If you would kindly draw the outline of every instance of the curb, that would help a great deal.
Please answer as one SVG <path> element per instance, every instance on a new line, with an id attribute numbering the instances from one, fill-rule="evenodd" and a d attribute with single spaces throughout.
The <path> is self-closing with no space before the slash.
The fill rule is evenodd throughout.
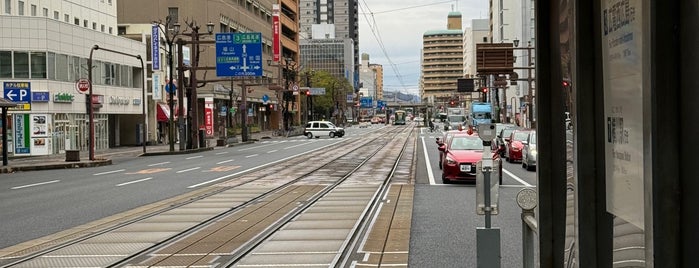
<path id="1" fill-rule="evenodd" d="M 0 173 L 14 173 L 18 171 L 34 171 L 41 170 L 62 169 L 77 168 L 92 167 L 103 166 L 112 164 L 112 159 L 103 159 L 87 162 L 75 162 L 57 163 L 38 165 L 24 165 L 12 166 L 4 167 L 0 168 Z"/>

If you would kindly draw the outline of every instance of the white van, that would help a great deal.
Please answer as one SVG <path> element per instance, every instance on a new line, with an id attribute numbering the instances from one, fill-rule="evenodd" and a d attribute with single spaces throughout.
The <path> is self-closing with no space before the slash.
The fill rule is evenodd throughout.
<path id="1" fill-rule="evenodd" d="M 311 121 L 306 124 L 303 134 L 310 139 L 314 137 L 318 138 L 323 136 L 327 136 L 332 138 L 336 137 L 340 137 L 344 136 L 345 132 L 343 128 L 338 127 L 328 121 Z"/>

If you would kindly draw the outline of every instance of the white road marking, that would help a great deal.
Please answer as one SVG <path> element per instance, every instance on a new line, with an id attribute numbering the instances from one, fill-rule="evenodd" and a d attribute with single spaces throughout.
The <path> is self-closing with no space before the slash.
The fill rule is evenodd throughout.
<path id="1" fill-rule="evenodd" d="M 258 156 L 260 154 L 255 154 L 251 155 L 245 156 L 245 158 L 249 158 Z"/>
<path id="2" fill-rule="evenodd" d="M 266 152 L 268 153 L 273 153 L 279 151 L 277 150 L 273 150 L 271 151 Z"/>
<path id="3" fill-rule="evenodd" d="M 229 159 L 231 160 L 225 160 L 217 163 L 215 163 L 219 165 L 222 164 L 234 161 L 234 159 Z"/>
<path id="4" fill-rule="evenodd" d="M 230 153 L 227 151 L 222 151 L 224 152 L 220 152 L 216 153 L 216 155 L 220 155 Z"/>
<path id="5" fill-rule="evenodd" d="M 118 169 L 120 170 L 116 170 L 105 172 L 93 174 L 95 176 L 104 175 L 114 173 L 125 171 L 124 169 Z"/>
<path id="6" fill-rule="evenodd" d="M 204 156 L 200 155 L 198 156 L 194 156 L 186 158 L 184 159 L 189 160 L 198 158 L 202 158 Z"/>
<path id="7" fill-rule="evenodd" d="M 182 173 L 194 170 L 200 169 L 202 167 L 194 167 L 196 168 L 192 168 L 178 171 L 175 173 Z"/>
<path id="8" fill-rule="evenodd" d="M 156 166 L 168 164 L 171 162 L 168 161 L 166 162 L 156 163 L 148 165 L 149 166 Z"/>
<path id="9" fill-rule="evenodd" d="M 54 181 L 50 181 L 38 183 L 26 185 L 9 188 L 13 190 L 25 188 L 36 186 L 38 186 L 48 184 L 59 182 L 61 180 L 52 180 Z"/>
<path id="10" fill-rule="evenodd" d="M 310 142 L 306 142 L 304 143 L 303 143 L 287 147 L 283 148 L 284 150 L 289 149 L 296 147 L 297 147 L 305 145 L 312 143 Z"/>
<path id="11" fill-rule="evenodd" d="M 270 144 L 266 144 L 258 146 L 246 148 L 240 149 L 237 151 L 244 151 L 254 149 L 265 147 L 272 145 L 274 144 L 272 143 L 268 143 Z"/>
<path id="12" fill-rule="evenodd" d="M 430 165 L 430 160 L 428 155 L 424 137 L 421 137 L 422 145 L 425 158 L 425 162 L 427 170 L 429 182 L 430 182 L 430 185 L 435 185 L 436 183 L 435 184 L 434 173 L 433 175 L 432 169 Z"/>
<path id="13" fill-rule="evenodd" d="M 118 187 L 121 187 L 122 186 L 131 184 L 145 181 L 153 179 L 152 177 L 148 177 L 150 178 L 146 178 L 132 181 L 119 184 L 115 185 Z"/>
<path id="14" fill-rule="evenodd" d="M 530 184 L 525 181 L 512 173 L 503 168 L 503 172 L 512 178 L 518 181 L 522 184 L 527 187 L 532 187 L 534 186 Z"/>

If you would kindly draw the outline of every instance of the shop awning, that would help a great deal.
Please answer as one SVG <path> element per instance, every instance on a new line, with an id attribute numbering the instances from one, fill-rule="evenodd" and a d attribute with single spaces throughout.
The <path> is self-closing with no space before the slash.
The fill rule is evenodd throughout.
<path id="1" fill-rule="evenodd" d="M 157 121 L 160 122 L 167 122 L 169 121 L 170 113 L 170 109 L 168 105 L 163 103 L 158 103 L 157 116 Z M 175 112 L 174 119 L 177 119 L 178 111 L 178 107 L 174 105 L 173 109 Z"/>

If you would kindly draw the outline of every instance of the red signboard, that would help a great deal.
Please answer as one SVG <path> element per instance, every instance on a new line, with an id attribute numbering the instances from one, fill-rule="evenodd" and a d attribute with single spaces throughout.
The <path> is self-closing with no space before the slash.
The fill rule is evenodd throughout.
<path id="1" fill-rule="evenodd" d="M 204 119 L 205 135 L 208 137 L 212 137 L 214 133 L 214 111 L 213 98 L 206 98 L 205 100 Z"/>
<path id="2" fill-rule="evenodd" d="M 77 81 L 76 82 L 75 86 L 77 91 L 82 94 L 84 94 L 88 92 L 89 90 L 90 83 L 88 79 L 82 78 Z"/>
<path id="3" fill-rule="evenodd" d="M 273 61 L 275 62 L 279 62 L 280 60 L 280 14 L 279 5 L 274 3 L 273 8 L 273 24 L 272 22 L 273 28 Z"/>

